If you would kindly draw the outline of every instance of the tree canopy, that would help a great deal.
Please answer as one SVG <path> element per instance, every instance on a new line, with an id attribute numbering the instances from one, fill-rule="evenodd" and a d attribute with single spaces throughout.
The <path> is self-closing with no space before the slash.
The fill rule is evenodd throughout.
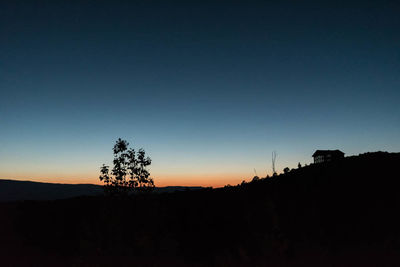
<path id="1" fill-rule="evenodd" d="M 116 142 L 113 148 L 114 159 L 113 160 L 113 167 L 110 172 L 110 167 L 104 164 L 101 166 L 99 179 L 104 183 L 104 188 L 106 193 L 116 195 L 127 194 L 135 189 L 138 190 L 152 190 L 154 187 L 154 181 L 150 176 L 150 172 L 146 169 L 151 163 L 150 157 L 146 157 L 145 149 L 134 150 L 136 149 L 129 148 L 129 143 L 125 140 L 119 138 Z"/>

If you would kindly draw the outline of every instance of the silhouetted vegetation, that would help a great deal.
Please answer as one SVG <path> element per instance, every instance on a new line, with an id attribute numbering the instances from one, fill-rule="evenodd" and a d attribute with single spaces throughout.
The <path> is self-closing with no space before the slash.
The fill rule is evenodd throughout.
<path id="1" fill-rule="evenodd" d="M 400 217 L 398 213 L 400 206 L 400 195 L 398 191 L 398 166 L 400 162 L 400 153 L 377 152 L 351 157 L 335 162 L 315 164 L 292 170 L 284 175 L 255 179 L 251 182 L 217 189 L 206 189 L 165 194 L 141 194 L 124 198 L 84 197 L 64 200 L 36 202 L 32 201 L 0 205 L 0 234 L 4 233 L 0 249 L 3 263 L 12 259 L 14 266 L 27 265 L 33 262 L 43 265 L 86 266 L 132 265 L 139 266 L 400 266 Z"/>
<path id="2" fill-rule="evenodd" d="M 129 190 L 135 189 L 148 191 L 154 188 L 154 182 L 150 175 L 149 171 L 145 168 L 151 164 L 151 159 L 145 155 L 145 151 L 141 148 L 137 152 L 132 148 L 128 149 L 129 143 L 125 140 L 119 138 L 113 148 L 114 157 L 113 164 L 114 166 L 110 173 L 109 166 L 103 165 L 100 170 L 101 174 L 99 177 L 100 181 L 104 182 L 105 193 L 109 195 L 126 195 Z"/>

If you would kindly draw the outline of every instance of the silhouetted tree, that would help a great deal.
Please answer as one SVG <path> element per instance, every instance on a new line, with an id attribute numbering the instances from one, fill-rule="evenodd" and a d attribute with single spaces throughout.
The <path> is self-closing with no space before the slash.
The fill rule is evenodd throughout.
<path id="1" fill-rule="evenodd" d="M 258 181 L 261 179 L 257 176 L 254 176 L 252 180 L 253 182 Z"/>
<path id="2" fill-rule="evenodd" d="M 133 149 L 128 149 L 129 143 L 125 140 L 119 138 L 116 142 L 113 148 L 114 157 L 113 164 L 114 166 L 110 173 L 109 166 L 104 165 L 101 167 L 99 179 L 104 182 L 104 188 L 106 193 L 119 195 L 128 193 L 128 191 L 133 189 L 146 190 L 150 190 L 154 188 L 154 182 L 152 178 L 150 178 L 150 172 L 145 168 L 151 164 L 151 159 L 145 155 L 145 151 L 140 148 L 137 152 Z"/>
<path id="3" fill-rule="evenodd" d="M 285 174 L 289 173 L 290 169 L 287 167 L 286 166 L 283 170 Z"/>
<path id="4" fill-rule="evenodd" d="M 298 164 L 298 168 L 301 168 L 302 166 L 300 162 Z"/>

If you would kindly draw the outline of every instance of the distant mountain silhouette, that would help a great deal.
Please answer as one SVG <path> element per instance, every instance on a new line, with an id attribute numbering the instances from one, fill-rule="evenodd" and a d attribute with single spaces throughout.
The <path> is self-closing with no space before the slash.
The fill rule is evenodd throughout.
<path id="1" fill-rule="evenodd" d="M 101 185 L 87 184 L 68 184 L 48 183 L 27 181 L 9 180 L 0 179 L 0 202 L 4 202 L 26 200 L 50 200 L 63 199 L 82 196 L 94 196 L 103 194 L 103 189 Z M 168 187 L 157 187 L 154 189 L 154 193 L 169 193 L 177 191 L 192 190 L 200 189 L 203 187 L 166 186 Z"/>

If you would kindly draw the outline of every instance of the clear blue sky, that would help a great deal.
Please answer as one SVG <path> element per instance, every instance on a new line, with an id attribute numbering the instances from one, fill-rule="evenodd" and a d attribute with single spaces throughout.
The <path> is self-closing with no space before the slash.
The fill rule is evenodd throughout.
<path id="1" fill-rule="evenodd" d="M 348 155 L 379 150 L 400 152 L 400 4 L 395 1 L 321 1 L 296 3 L 280 1 L 273 3 L 220 4 L 200 2 L 144 1 L 140 4 L 114 1 L 28 1 L 2 1 L 0 7 L 0 178 L 63 182 L 96 182 L 101 163 L 111 163 L 113 142 L 119 137 L 126 139 L 135 147 L 143 147 L 154 161 L 150 170 L 158 185 L 212 185 L 235 184 L 254 175 L 254 167 L 260 177 L 271 173 L 271 151 L 277 150 L 277 169 L 297 166 L 298 162 L 309 163 L 315 149 L 340 149 Z"/>

